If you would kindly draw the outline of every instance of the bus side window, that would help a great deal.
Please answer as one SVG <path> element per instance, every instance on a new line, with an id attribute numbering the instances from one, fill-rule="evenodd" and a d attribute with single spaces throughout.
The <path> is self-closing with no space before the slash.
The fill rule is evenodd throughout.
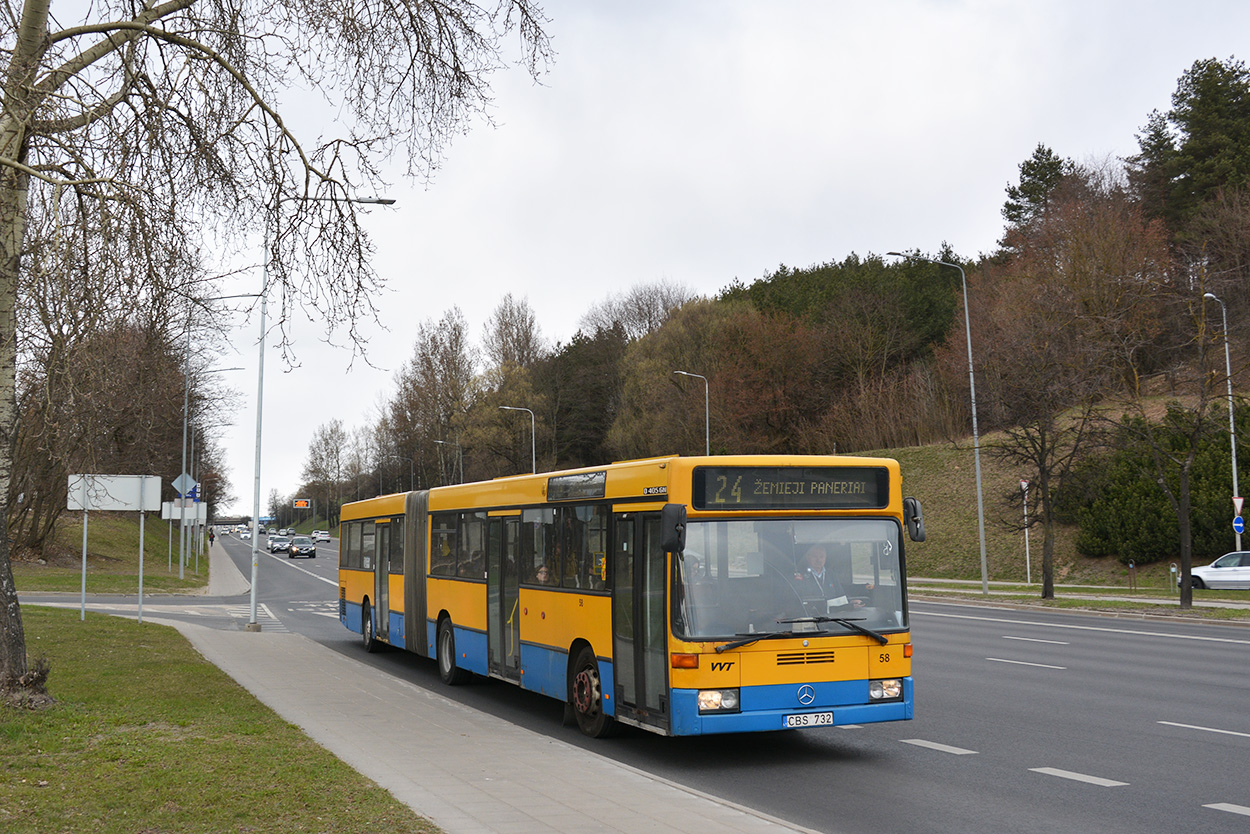
<path id="1" fill-rule="evenodd" d="M 453 513 L 442 513 L 432 516 L 431 562 L 430 574 L 436 576 L 454 576 L 456 568 L 457 515 Z"/>

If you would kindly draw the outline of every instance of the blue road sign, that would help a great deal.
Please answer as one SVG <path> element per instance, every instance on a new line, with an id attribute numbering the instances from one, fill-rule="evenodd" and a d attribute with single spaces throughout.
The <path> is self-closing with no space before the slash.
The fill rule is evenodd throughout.
<path id="1" fill-rule="evenodd" d="M 1233 521 L 1233 528 L 1236 534 L 1242 534 L 1245 530 L 1245 523 L 1242 515 L 1237 515 Z"/>

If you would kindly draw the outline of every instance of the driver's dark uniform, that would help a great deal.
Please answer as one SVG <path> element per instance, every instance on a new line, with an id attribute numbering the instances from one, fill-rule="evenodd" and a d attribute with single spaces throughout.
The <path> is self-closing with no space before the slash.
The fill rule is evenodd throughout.
<path id="1" fill-rule="evenodd" d="M 825 602 L 834 606 L 846 606 L 849 602 L 844 590 L 827 567 L 822 573 L 818 574 L 810 567 L 804 567 L 795 575 L 797 589 L 804 602 Z"/>

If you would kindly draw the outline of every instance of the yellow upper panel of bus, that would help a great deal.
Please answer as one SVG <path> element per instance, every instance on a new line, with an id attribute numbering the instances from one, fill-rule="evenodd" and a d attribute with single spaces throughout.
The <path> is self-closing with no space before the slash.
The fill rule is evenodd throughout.
<path id="1" fill-rule="evenodd" d="M 580 475 L 593 484 L 586 500 L 642 500 L 690 504 L 693 471 L 700 466 L 729 467 L 885 467 L 889 478 L 888 508 L 897 513 L 901 505 L 900 469 L 897 461 L 891 459 L 842 456 L 743 455 L 739 456 L 690 457 L 672 456 L 614 463 L 603 466 L 503 477 L 495 480 L 431 488 L 429 492 L 429 511 L 532 506 L 555 500 L 578 501 L 576 493 L 556 499 L 547 494 L 553 478 L 577 485 Z M 343 521 L 400 515 L 404 513 L 406 493 L 398 493 L 343 505 L 341 516 Z M 816 510 L 817 513 L 840 514 L 847 510 Z M 691 506 L 690 515 L 710 514 L 697 512 Z M 793 513 L 792 509 L 776 511 Z M 769 510 L 756 510 L 768 515 Z M 593 478 L 603 472 L 600 480 Z"/>

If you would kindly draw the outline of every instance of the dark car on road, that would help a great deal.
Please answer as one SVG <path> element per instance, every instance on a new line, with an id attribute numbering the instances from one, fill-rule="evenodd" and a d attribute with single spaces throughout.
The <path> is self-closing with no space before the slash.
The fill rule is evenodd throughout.
<path id="1" fill-rule="evenodd" d="M 288 550 L 288 558 L 294 558 L 297 556 L 305 556 L 309 558 L 316 558 L 316 546 L 310 537 L 306 536 L 294 536 L 291 541 Z"/>

